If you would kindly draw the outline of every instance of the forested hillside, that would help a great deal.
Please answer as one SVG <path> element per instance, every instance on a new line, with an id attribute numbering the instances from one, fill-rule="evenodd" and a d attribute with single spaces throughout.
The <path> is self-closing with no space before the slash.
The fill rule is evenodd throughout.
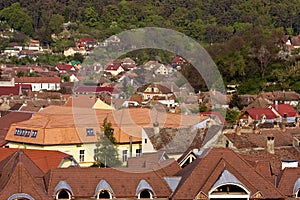
<path id="1" fill-rule="evenodd" d="M 71 21 L 70 31 L 76 32 L 75 37 L 79 35 L 87 35 L 102 40 L 112 35 L 128 29 L 150 26 L 164 27 L 182 32 L 198 41 L 207 49 L 222 73 L 225 83 L 240 84 L 239 93 L 256 93 L 262 90 L 295 90 L 300 92 L 300 76 L 298 68 L 299 55 L 290 56 L 284 53 L 283 39 L 285 35 L 294 36 L 299 34 L 300 28 L 300 0 L 165 0 L 127 0 L 45 0 L 41 1 L 29 0 L 7 0 L 0 2 L 0 21 L 6 21 L 9 26 L 29 36 L 39 40 L 45 45 L 50 45 L 58 49 L 68 46 L 71 40 L 63 40 L 58 43 L 51 38 L 51 33 L 59 34 L 63 29 L 61 24 Z M 20 41 L 24 37 L 20 36 L 15 41 Z M 1 47 L 8 41 L 1 41 Z M 2 22 L 0 31 L 5 28 Z"/>

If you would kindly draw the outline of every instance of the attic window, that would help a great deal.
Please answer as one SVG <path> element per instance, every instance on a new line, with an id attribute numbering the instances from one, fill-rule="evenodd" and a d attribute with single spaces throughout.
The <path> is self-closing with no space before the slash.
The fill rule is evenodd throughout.
<path id="1" fill-rule="evenodd" d="M 152 193 L 148 190 L 146 189 L 142 191 L 141 191 L 138 197 L 139 199 L 143 199 L 147 198 L 148 199 L 152 199 L 153 197 Z"/>
<path id="2" fill-rule="evenodd" d="M 21 129 L 20 132 L 20 136 L 24 136 L 26 131 L 25 129 Z"/>
<path id="3" fill-rule="evenodd" d="M 86 135 L 89 136 L 94 136 L 95 134 L 94 133 L 94 129 L 92 128 L 86 128 Z"/>
<path id="4" fill-rule="evenodd" d="M 32 138 L 36 138 L 38 131 L 36 130 L 32 130 L 32 135 L 31 136 Z"/>
<path id="5" fill-rule="evenodd" d="M 31 130 L 26 130 L 25 133 L 25 137 L 29 137 L 30 135 Z"/>
<path id="6" fill-rule="evenodd" d="M 16 128 L 14 135 L 16 136 L 20 135 L 20 129 L 18 128 Z"/>

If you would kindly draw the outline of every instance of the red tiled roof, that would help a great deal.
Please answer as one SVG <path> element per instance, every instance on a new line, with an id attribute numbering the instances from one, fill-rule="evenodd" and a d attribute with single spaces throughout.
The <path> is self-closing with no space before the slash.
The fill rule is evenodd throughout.
<path id="1" fill-rule="evenodd" d="M 52 168 L 57 168 L 61 162 L 64 157 L 71 156 L 67 154 L 59 151 L 49 150 L 42 150 L 26 149 L 22 149 L 22 152 L 31 159 L 33 163 L 34 163 L 45 173 L 51 169 Z M 21 149 L 11 148 L 0 148 L 0 162 L 6 158 L 20 150 Z"/>
<path id="2" fill-rule="evenodd" d="M 291 105 L 287 104 L 278 104 L 277 106 L 274 104 L 271 106 L 282 116 L 284 116 L 286 113 L 287 117 L 293 117 L 297 115 L 298 113 Z M 276 107 L 278 106 L 278 108 Z"/>
<path id="3" fill-rule="evenodd" d="M 281 177 L 279 183 L 278 187 L 280 191 L 287 196 L 292 196 L 296 194 L 294 193 L 293 192 L 294 186 L 296 182 L 300 176 L 300 169 L 299 167 L 297 168 L 285 168 Z"/>
<path id="4" fill-rule="evenodd" d="M 80 38 L 79 41 L 82 42 L 94 42 L 95 41 L 94 38 Z"/>
<path id="5" fill-rule="evenodd" d="M 74 67 L 72 65 L 64 64 L 60 64 L 56 65 L 57 69 L 62 70 L 70 70 Z"/>
<path id="6" fill-rule="evenodd" d="M 15 83 L 59 83 L 61 82 L 61 78 L 59 77 L 21 77 L 19 78 L 15 78 Z"/>
<path id="7" fill-rule="evenodd" d="M 210 112 L 201 112 L 198 114 L 206 116 L 208 115 L 210 116 L 214 116 L 218 117 L 218 118 L 221 122 L 221 123 L 225 124 L 229 124 L 228 123 L 225 119 L 219 112 L 212 111 Z"/>
<path id="8" fill-rule="evenodd" d="M 119 67 L 122 67 L 121 64 L 110 64 L 112 65 L 108 65 L 105 70 L 114 70 L 115 71 L 119 69 Z"/>
<path id="9" fill-rule="evenodd" d="M 248 109 L 244 111 L 247 112 L 253 120 L 254 119 L 261 119 L 261 118 L 264 114 L 266 117 L 266 119 L 275 119 L 276 117 L 275 113 L 269 108 L 250 108 L 252 109 Z"/>
<path id="10" fill-rule="evenodd" d="M 27 89 L 31 90 L 31 85 L 27 84 L 21 84 L 23 85 L 17 84 L 16 85 L 11 87 L 7 86 L 0 86 L 0 96 L 5 95 L 19 95 L 20 90 L 21 88 L 23 89 Z"/>

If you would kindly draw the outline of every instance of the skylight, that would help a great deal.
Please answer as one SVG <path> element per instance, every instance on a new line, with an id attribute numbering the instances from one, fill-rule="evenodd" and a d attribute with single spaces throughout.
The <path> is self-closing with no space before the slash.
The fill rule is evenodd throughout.
<path id="1" fill-rule="evenodd" d="M 86 128 L 86 135 L 89 136 L 94 136 L 94 129 L 92 128 Z"/>

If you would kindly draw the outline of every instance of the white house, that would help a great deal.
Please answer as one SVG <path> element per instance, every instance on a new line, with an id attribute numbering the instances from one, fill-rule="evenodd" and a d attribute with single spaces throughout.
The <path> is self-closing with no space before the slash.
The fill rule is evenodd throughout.
<path id="1" fill-rule="evenodd" d="M 21 77 L 19 78 L 15 78 L 15 84 L 29 84 L 31 85 L 32 91 L 51 90 L 60 90 L 61 80 L 61 78 L 59 77 Z"/>

